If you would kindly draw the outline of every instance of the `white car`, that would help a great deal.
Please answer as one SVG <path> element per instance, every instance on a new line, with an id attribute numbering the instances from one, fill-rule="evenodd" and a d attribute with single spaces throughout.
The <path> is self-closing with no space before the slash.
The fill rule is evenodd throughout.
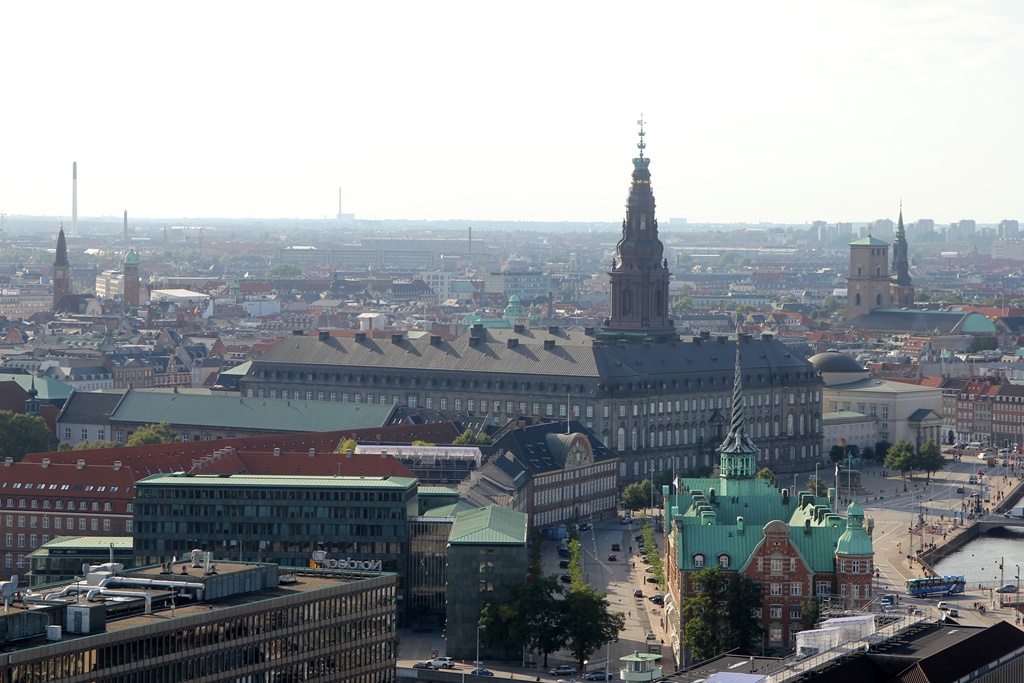
<path id="1" fill-rule="evenodd" d="M 945 610 L 949 609 L 949 604 L 945 601 L 940 601 L 937 605 L 937 609 L 941 610 Z"/>
<path id="2" fill-rule="evenodd" d="M 449 669 L 453 668 L 455 664 L 451 657 L 437 657 L 429 662 L 433 668 L 438 668 Z"/>

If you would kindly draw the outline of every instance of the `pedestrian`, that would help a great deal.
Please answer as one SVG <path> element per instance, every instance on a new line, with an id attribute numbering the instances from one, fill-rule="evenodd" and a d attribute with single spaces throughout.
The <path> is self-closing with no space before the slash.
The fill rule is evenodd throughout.
<path id="1" fill-rule="evenodd" d="M 631 610 L 629 611 L 628 612 L 627 616 L 631 618 Z"/>

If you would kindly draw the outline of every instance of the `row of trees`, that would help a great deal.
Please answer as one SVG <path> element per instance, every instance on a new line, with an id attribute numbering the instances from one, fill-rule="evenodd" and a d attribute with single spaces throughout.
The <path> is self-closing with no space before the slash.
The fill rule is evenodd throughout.
<path id="1" fill-rule="evenodd" d="M 649 565 L 652 569 L 652 573 L 659 587 L 666 586 L 663 562 L 657 544 L 653 529 L 649 521 L 645 519 L 641 532 L 648 558 Z"/>
<path id="2" fill-rule="evenodd" d="M 886 455 L 884 463 L 885 467 L 891 470 L 898 471 L 905 477 L 909 473 L 912 480 L 914 471 L 925 471 L 929 480 L 932 473 L 944 469 L 947 462 L 935 440 L 930 440 L 918 449 L 907 439 L 902 439 L 890 447 Z"/>
<path id="3" fill-rule="evenodd" d="M 543 655 L 545 669 L 549 653 L 567 648 L 577 660 L 579 668 L 597 649 L 616 638 L 625 625 L 625 614 L 620 611 L 612 611 L 606 595 L 597 591 L 584 580 L 581 562 L 582 551 L 576 538 L 569 541 L 571 587 L 567 592 L 556 575 L 543 575 L 541 561 L 541 540 L 535 536 L 531 547 L 527 580 L 507 587 L 504 600 L 497 602 L 488 602 L 482 610 L 479 623 L 482 628 L 482 638 L 489 647 L 502 646 L 517 648 L 526 647 Z"/>

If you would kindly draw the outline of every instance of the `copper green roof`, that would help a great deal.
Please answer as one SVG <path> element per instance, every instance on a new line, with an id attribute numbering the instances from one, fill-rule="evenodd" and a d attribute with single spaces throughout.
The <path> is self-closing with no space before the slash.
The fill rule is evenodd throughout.
<path id="1" fill-rule="evenodd" d="M 37 399 L 41 401 L 63 400 L 68 398 L 72 391 L 72 387 L 64 382 L 43 376 L 35 378 L 35 387 L 38 392 Z M 20 385 L 26 392 L 32 388 L 32 374 L 2 373 L 0 377 L 0 382 L 12 381 Z"/>
<path id="2" fill-rule="evenodd" d="M 89 550 L 94 549 L 106 549 L 112 546 L 116 549 L 133 550 L 133 537 L 129 536 L 58 536 L 45 543 L 40 547 L 48 550 L 81 549 Z"/>
<path id="3" fill-rule="evenodd" d="M 417 480 L 413 478 L 389 476 L 382 477 L 360 476 L 324 476 L 236 474 L 228 475 L 188 475 L 182 472 L 151 475 L 137 482 L 137 486 L 214 487 L 275 487 L 305 488 L 394 489 L 407 490 L 416 485 Z"/>
<path id="4" fill-rule="evenodd" d="M 849 243 L 849 246 L 889 246 L 889 243 L 870 235 L 867 236 Z"/>
<path id="5" fill-rule="evenodd" d="M 109 419 L 112 424 L 148 424 L 162 421 L 179 428 L 183 427 L 258 430 L 266 432 L 318 432 L 381 427 L 387 423 L 394 406 L 387 404 L 363 404 L 328 401 L 312 401 L 220 396 L 213 394 L 200 395 L 180 392 L 172 393 L 128 390 Z"/>
<path id="6" fill-rule="evenodd" d="M 139 265 L 140 261 L 140 255 L 134 250 L 130 250 L 126 255 L 124 259 L 124 265 Z"/>
<path id="7" fill-rule="evenodd" d="M 443 486 L 425 485 L 421 485 L 418 490 L 420 496 L 458 496 L 459 492 L 457 489 Z"/>
<path id="8" fill-rule="evenodd" d="M 527 543 L 527 514 L 495 506 L 486 507 L 458 513 L 449 536 L 449 544 L 517 545 Z"/>

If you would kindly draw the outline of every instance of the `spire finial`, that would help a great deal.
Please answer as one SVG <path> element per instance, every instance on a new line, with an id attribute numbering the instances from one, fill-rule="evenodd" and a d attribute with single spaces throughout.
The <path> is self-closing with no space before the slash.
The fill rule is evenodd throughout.
<path id="1" fill-rule="evenodd" d="M 639 142 L 637 143 L 637 147 L 640 151 L 639 154 L 639 158 L 644 158 L 644 150 L 646 146 L 644 139 L 645 134 L 644 129 L 645 122 L 643 119 L 643 115 L 641 112 L 641 118 L 637 121 L 637 125 L 640 127 L 639 134 Z"/>

